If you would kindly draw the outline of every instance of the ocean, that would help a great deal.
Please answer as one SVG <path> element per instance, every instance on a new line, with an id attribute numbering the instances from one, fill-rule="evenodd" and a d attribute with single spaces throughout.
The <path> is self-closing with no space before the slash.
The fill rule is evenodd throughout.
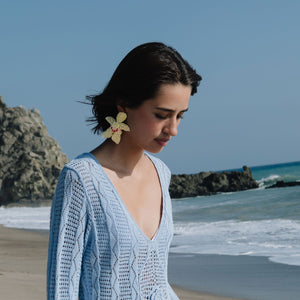
<path id="1" fill-rule="evenodd" d="M 253 177 L 259 184 L 259 188 L 240 192 L 217 194 L 217 195 L 173 200 L 173 212 L 175 231 L 171 252 L 190 254 L 245 255 L 252 256 L 263 256 L 274 262 L 291 265 L 300 266 L 300 186 L 280 188 L 264 189 L 280 180 L 289 181 L 300 181 L 300 162 L 251 167 Z"/>
<path id="2" fill-rule="evenodd" d="M 259 188 L 240 192 L 228 193 L 190 198 L 176 199 L 172 201 L 175 233 L 170 251 L 174 253 L 193 254 L 210 254 L 240 256 L 263 256 L 274 262 L 289 265 L 300 266 L 300 186 L 269 189 L 264 188 L 279 180 L 292 181 L 300 181 L 300 162 L 252 167 L 253 178 L 259 183 Z M 30 229 L 49 230 L 49 223 L 50 207 L 12 207 L 8 208 L 0 207 L 0 223 L 8 227 Z"/>

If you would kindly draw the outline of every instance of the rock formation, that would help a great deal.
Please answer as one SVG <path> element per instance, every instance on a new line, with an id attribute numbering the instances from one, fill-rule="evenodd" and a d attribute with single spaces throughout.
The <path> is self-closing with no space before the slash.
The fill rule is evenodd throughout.
<path id="1" fill-rule="evenodd" d="M 0 95 L 0 205 L 5 205 L 11 203 L 30 204 L 32 205 L 40 203 L 46 200 L 51 200 L 53 196 L 58 176 L 60 171 L 68 159 L 62 152 L 56 140 L 49 136 L 46 127 L 42 122 L 41 114 L 36 108 L 27 110 L 22 106 L 11 108 L 6 105 Z"/>
<path id="2" fill-rule="evenodd" d="M 170 191 L 171 198 L 194 197 L 196 196 L 216 194 L 222 192 L 232 192 L 256 188 L 258 188 L 258 184 L 252 177 L 251 171 L 248 167 L 244 166 L 243 168 L 243 172 L 236 171 L 228 172 L 201 172 L 197 174 L 185 175 L 187 174 L 179 175 L 172 175 L 171 180 L 169 191 Z"/>
<path id="3" fill-rule="evenodd" d="M 298 186 L 300 185 L 300 182 L 298 181 L 286 182 L 282 180 L 278 181 L 274 184 L 270 186 L 266 187 L 266 189 L 273 188 L 289 187 Z"/>

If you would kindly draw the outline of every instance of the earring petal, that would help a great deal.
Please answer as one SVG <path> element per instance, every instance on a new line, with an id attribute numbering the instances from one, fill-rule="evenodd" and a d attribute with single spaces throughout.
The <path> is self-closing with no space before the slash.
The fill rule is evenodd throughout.
<path id="1" fill-rule="evenodd" d="M 111 128 L 110 126 L 107 130 L 102 133 L 102 137 L 107 138 L 111 138 L 113 133 L 112 129 Z"/>
<path id="2" fill-rule="evenodd" d="M 123 123 L 122 122 L 119 126 L 120 129 L 126 131 L 130 131 L 130 129 L 128 125 Z"/>
<path id="3" fill-rule="evenodd" d="M 105 118 L 107 122 L 111 125 L 117 121 L 113 118 L 114 117 L 108 116 Z"/>
<path id="4" fill-rule="evenodd" d="M 127 114 L 124 112 L 119 112 L 117 115 L 116 119 L 118 123 L 120 123 L 124 121 L 127 117 Z"/>
<path id="5" fill-rule="evenodd" d="M 115 132 L 112 136 L 112 140 L 117 144 L 121 143 L 120 142 L 121 136 L 121 131 L 119 132 Z"/>

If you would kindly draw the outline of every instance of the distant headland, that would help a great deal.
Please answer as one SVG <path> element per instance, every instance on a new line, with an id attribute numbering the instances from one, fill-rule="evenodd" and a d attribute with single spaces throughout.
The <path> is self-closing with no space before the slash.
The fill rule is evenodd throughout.
<path id="1" fill-rule="evenodd" d="M 186 175 L 188 174 L 178 175 L 172 175 L 171 179 L 170 188 L 170 194 L 172 198 L 192 197 L 206 195 L 210 195 L 218 193 L 227 192 L 232 192 L 258 188 L 258 183 L 252 178 L 251 170 L 245 165 L 242 172 L 236 171 L 226 172 L 228 171 L 218 172 L 201 172 L 196 174 Z"/>

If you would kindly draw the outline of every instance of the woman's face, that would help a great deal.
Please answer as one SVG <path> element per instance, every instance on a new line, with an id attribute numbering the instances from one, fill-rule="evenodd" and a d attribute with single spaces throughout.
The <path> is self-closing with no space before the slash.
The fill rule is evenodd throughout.
<path id="1" fill-rule="evenodd" d="M 177 135 L 177 128 L 184 113 L 188 109 L 188 105 L 191 93 L 191 87 L 180 84 L 163 84 L 154 98 L 145 101 L 137 108 L 126 108 L 125 110 L 127 114 L 127 123 L 130 128 L 130 132 L 126 132 L 126 138 L 130 142 L 132 147 L 136 147 L 152 153 L 160 152 L 171 138 Z"/>

